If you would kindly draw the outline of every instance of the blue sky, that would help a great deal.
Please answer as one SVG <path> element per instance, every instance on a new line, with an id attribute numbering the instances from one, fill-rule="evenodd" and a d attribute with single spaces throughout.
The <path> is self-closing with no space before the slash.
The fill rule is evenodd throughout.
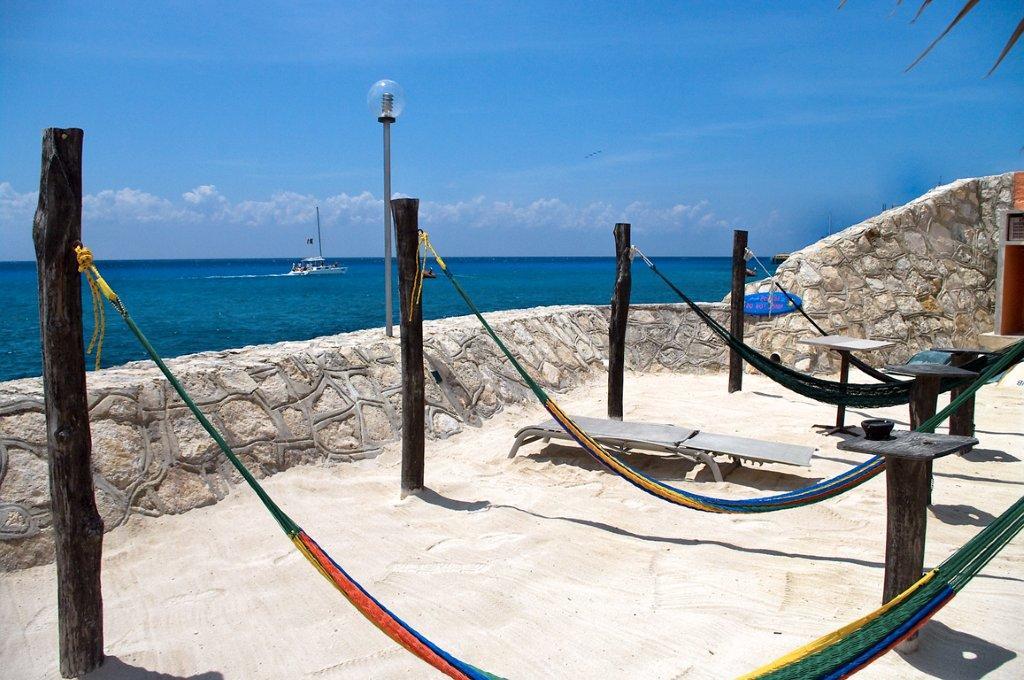
<path id="1" fill-rule="evenodd" d="M 749 228 L 753 247 L 763 253 L 800 247 L 824 234 L 829 210 L 838 228 L 877 213 L 882 203 L 901 203 L 951 178 L 1024 169 L 1024 45 L 1017 48 L 990 79 L 984 77 L 1020 16 L 1017 0 L 985 1 L 912 72 L 903 70 L 940 31 L 963 2 L 937 0 L 913 26 L 909 22 L 917 3 L 852 0 L 839 12 L 835 2 L 497 3 L 0 3 L 0 260 L 32 258 L 30 227 L 38 182 L 40 129 L 70 125 L 85 128 L 85 238 L 103 258 L 290 256 L 302 254 L 316 204 L 322 208 L 327 255 L 372 256 L 382 253 L 381 128 L 365 108 L 366 89 L 379 77 L 393 78 L 405 87 L 409 105 L 394 129 L 394 191 L 422 198 L 422 221 L 446 252 L 458 255 L 611 255 L 611 226 L 618 220 L 634 222 L 634 240 L 655 254 L 727 255 L 733 228 Z"/>

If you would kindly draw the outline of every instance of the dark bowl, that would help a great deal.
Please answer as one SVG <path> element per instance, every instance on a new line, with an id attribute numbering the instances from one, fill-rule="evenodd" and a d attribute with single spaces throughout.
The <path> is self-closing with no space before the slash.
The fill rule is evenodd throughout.
<path id="1" fill-rule="evenodd" d="M 862 421 L 861 426 L 864 432 L 865 439 L 875 441 L 886 440 L 889 436 L 894 427 L 894 421 L 887 419 L 877 419 L 867 419 Z"/>

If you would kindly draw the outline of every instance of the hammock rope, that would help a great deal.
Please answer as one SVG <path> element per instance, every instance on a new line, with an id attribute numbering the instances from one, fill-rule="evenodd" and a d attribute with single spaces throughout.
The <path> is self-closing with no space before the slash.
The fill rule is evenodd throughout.
<path id="1" fill-rule="evenodd" d="M 92 253 L 82 245 L 76 252 L 80 269 L 110 303 L 116 310 L 175 391 L 265 507 L 301 554 L 368 620 L 394 641 L 439 671 L 457 680 L 503 680 L 498 676 L 484 671 L 456 658 L 433 643 L 393 613 L 370 594 L 332 558 L 294 521 L 278 506 L 234 452 L 221 434 L 205 416 L 133 320 L 120 298 L 105 281 L 94 264 Z"/>
<path id="2" fill-rule="evenodd" d="M 642 491 L 668 502 L 699 511 L 719 513 L 760 513 L 805 506 L 831 498 L 868 481 L 882 472 L 885 466 L 884 458 L 876 456 L 835 477 L 795 490 L 770 496 L 748 499 L 724 499 L 693 493 L 662 482 L 632 467 L 610 452 L 575 423 L 550 397 L 516 358 L 490 325 L 434 247 L 427 234 L 421 231 L 420 243 L 430 251 L 438 265 L 464 302 L 543 406 L 559 424 L 589 455 L 606 468 Z M 1024 353 L 1024 340 L 1017 345 L 1017 352 L 1004 355 L 946 407 L 918 427 L 918 432 L 931 432 L 983 386 L 988 378 L 1002 370 L 1001 365 Z"/>
<path id="3" fill-rule="evenodd" d="M 775 362 L 735 337 L 673 283 L 657 267 L 639 248 L 633 246 L 634 250 L 657 276 L 717 335 L 746 361 L 772 380 L 792 391 L 814 400 L 835 405 L 870 408 L 899 405 L 908 403 L 913 380 L 888 382 L 878 384 L 844 383 L 819 378 L 805 374 Z M 963 367 L 968 370 L 983 371 L 1004 356 L 1013 346 L 998 354 L 977 359 Z M 941 388 L 945 391 L 965 384 L 966 380 L 943 380 Z"/>
<path id="4" fill-rule="evenodd" d="M 93 331 L 88 345 L 86 349 L 86 354 L 95 352 L 95 359 L 94 370 L 100 370 L 103 344 L 106 328 L 105 306 L 102 297 L 105 293 L 100 284 L 106 286 L 101 277 L 94 275 L 93 259 L 90 251 L 79 243 L 74 248 L 79 272 L 84 275 L 90 291 L 93 315 Z"/>

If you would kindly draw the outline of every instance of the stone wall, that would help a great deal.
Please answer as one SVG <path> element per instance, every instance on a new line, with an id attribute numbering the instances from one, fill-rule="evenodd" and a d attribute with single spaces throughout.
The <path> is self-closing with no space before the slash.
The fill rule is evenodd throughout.
<path id="1" fill-rule="evenodd" d="M 300 464 L 344 462 L 376 456 L 384 445 L 400 437 L 400 362 L 398 341 L 377 330 L 181 357 L 167 363 L 257 478 Z M 96 497 L 107 531 L 137 517 L 179 513 L 217 502 L 242 480 L 150 362 L 139 362 L 88 374 Z M 47 474 L 42 385 L 39 378 L 0 383 L 0 569 L 7 570 L 51 561 L 53 548 Z M 472 316 L 426 322 L 424 331 L 428 438 L 446 438 L 495 414 L 506 404 L 532 401 L 533 395 Z M 489 321 L 534 377 L 546 388 L 559 393 L 605 369 L 608 308 L 581 306 L 489 313 Z M 631 310 L 627 366 L 639 370 L 717 371 L 725 364 L 725 350 L 689 310 L 679 305 L 643 305 Z M 707 306 L 723 323 L 729 315 L 723 304 Z"/>
<path id="2" fill-rule="evenodd" d="M 978 335 L 993 328 L 997 241 L 997 213 L 1010 207 L 1014 173 L 962 180 L 936 188 L 918 199 L 857 224 L 792 254 L 778 269 L 777 278 L 786 289 L 802 297 L 806 309 L 820 326 L 832 333 L 895 341 L 895 347 L 864 357 L 876 365 L 902 362 L 918 351 L 939 346 L 978 346 Z M 800 314 L 794 313 L 768 321 L 748 319 L 747 341 L 767 353 L 778 352 L 786 364 L 805 371 L 831 372 L 837 369 L 833 352 L 811 350 L 795 342 L 801 337 L 818 334 Z M 771 283 L 763 281 L 748 285 L 748 292 L 770 290 Z"/>
<path id="3" fill-rule="evenodd" d="M 831 332 L 896 341 L 896 348 L 867 357 L 874 364 L 903 361 L 916 351 L 942 345 L 975 346 L 978 334 L 992 328 L 997 212 L 1010 206 L 1013 175 L 956 181 L 794 253 L 777 271 L 781 284 L 802 297 L 810 315 Z M 185 356 L 168 362 L 196 400 L 258 478 L 299 464 L 345 462 L 374 456 L 400 436 L 400 382 L 398 341 L 373 330 L 294 342 Z M 135 517 L 179 513 L 222 500 L 240 479 L 154 367 L 142 362 L 88 374 L 97 498 L 107 531 Z M 18 568 L 52 560 L 52 550 L 41 380 L 29 379 L 0 383 L 0 569 Z M 506 404 L 528 402 L 533 396 L 473 317 L 461 317 L 425 323 L 425 369 L 437 380 L 427 379 L 427 436 L 446 438 L 495 414 Z M 609 308 L 576 305 L 488 314 L 495 328 L 542 386 L 556 392 L 568 390 L 605 368 Z M 718 371 L 727 365 L 726 347 L 683 305 L 635 305 L 627 336 L 627 366 L 635 370 Z M 771 319 L 747 317 L 747 341 L 765 353 L 778 352 L 785 363 L 810 371 L 834 371 L 829 352 L 807 352 L 796 340 L 816 333 L 801 315 L 791 314 Z M 722 303 L 706 306 L 723 325 L 728 323 L 728 308 Z M 747 290 L 768 290 L 771 284 L 758 281 Z"/>

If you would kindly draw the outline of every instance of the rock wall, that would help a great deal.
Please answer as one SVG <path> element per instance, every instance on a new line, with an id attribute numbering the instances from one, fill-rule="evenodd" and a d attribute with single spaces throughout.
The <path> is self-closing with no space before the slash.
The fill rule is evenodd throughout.
<path id="1" fill-rule="evenodd" d="M 294 342 L 185 356 L 167 363 L 257 478 L 300 464 L 345 462 L 376 456 L 384 445 L 400 437 L 400 344 L 375 330 Z M 219 501 L 241 480 L 164 379 L 147 361 L 88 374 L 96 497 L 107 531 L 135 517 L 180 513 Z M 41 379 L 25 379 L 0 384 L 0 569 L 5 570 L 46 563 L 53 555 Z M 532 394 L 472 316 L 426 322 L 424 331 L 428 438 L 446 438 L 495 414 L 505 405 L 533 400 Z M 563 392 L 605 368 L 609 309 L 580 305 L 488 314 L 489 321 L 535 378 L 548 390 Z M 678 305 L 644 305 L 631 309 L 627 366 L 639 370 L 713 371 L 725 365 L 725 350 L 688 309 Z M 729 313 L 723 304 L 707 306 L 724 323 Z"/>
<path id="2" fill-rule="evenodd" d="M 777 279 L 784 288 L 802 297 L 806 311 L 828 332 L 897 342 L 893 348 L 865 356 L 872 364 L 901 363 L 918 351 L 939 346 L 978 346 L 978 335 L 993 329 L 998 213 L 1011 207 L 1014 172 L 1001 175 L 961 180 L 936 188 L 918 199 L 857 224 L 792 254 L 778 269 Z M 826 372 L 837 370 L 835 356 L 829 351 L 811 350 L 796 343 L 799 338 L 818 334 L 801 315 L 794 313 L 768 321 L 750 319 L 746 341 L 767 353 L 778 352 L 786 364 L 805 371 Z M 771 282 L 763 281 L 747 285 L 748 292 L 771 290 Z"/>
<path id="3" fill-rule="evenodd" d="M 1010 206 L 1013 174 L 957 181 L 794 253 L 777 271 L 781 285 L 801 296 L 810 315 L 831 332 L 896 341 L 896 348 L 867 357 L 872 363 L 901 362 L 918 350 L 944 345 L 975 346 L 978 334 L 992 328 L 998 212 Z M 296 342 L 185 356 L 168 362 L 196 400 L 258 478 L 298 464 L 343 462 L 376 456 L 384 445 L 400 437 L 400 365 L 398 341 L 373 330 Z M 241 480 L 154 367 L 142 362 L 88 374 L 96 495 L 107 531 L 135 517 L 178 513 L 220 501 Z M 38 378 L 0 383 L 0 569 L 19 568 L 52 560 L 42 383 Z M 427 436 L 446 438 L 497 413 L 504 405 L 529 401 L 533 396 L 473 317 L 461 317 L 425 323 L 425 367 L 427 379 Z M 608 307 L 577 306 L 490 313 L 490 322 L 543 387 L 559 393 L 605 369 Z M 630 312 L 626 365 L 634 370 L 717 371 L 727 366 L 727 350 L 686 307 L 673 305 L 636 305 Z M 801 315 L 791 314 L 771 319 L 747 317 L 747 341 L 766 353 L 778 352 L 785 363 L 807 371 L 834 371 L 831 353 L 806 351 L 796 340 L 816 333 Z M 705 307 L 724 325 L 729 311 L 723 303 Z M 752 283 L 747 290 L 769 290 L 770 282 Z"/>

